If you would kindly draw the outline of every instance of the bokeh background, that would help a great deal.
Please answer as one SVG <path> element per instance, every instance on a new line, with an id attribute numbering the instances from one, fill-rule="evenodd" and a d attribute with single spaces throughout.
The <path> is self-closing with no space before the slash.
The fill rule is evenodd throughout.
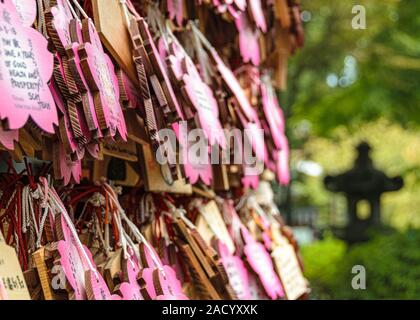
<path id="1" fill-rule="evenodd" d="M 318 0 L 302 0 L 302 18 L 305 23 L 306 47 L 291 60 L 289 87 L 280 97 L 288 122 L 288 134 L 291 140 L 293 183 L 287 188 L 277 190 L 277 201 L 300 242 L 305 263 L 305 273 L 311 283 L 313 299 L 420 299 L 420 293 L 420 0 L 360 0 L 356 1 Z M 323 184 L 324 177 L 328 174 L 336 174 L 351 168 L 356 154 L 354 147 L 362 140 L 369 142 L 373 148 L 372 157 L 376 166 L 390 176 L 400 175 L 404 178 L 405 186 L 401 191 L 384 195 L 382 199 L 382 227 L 371 231 L 371 236 L 368 242 L 350 246 L 333 236 L 332 229 L 346 224 L 346 204 L 344 196 L 326 191 Z M 351 270 L 354 265 L 363 265 L 366 269 L 366 290 L 354 290 L 351 285 L 352 274 Z M 366 30 L 354 30 L 351 23 L 354 16 L 351 9 L 356 5 L 363 5 L 366 9 Z"/>

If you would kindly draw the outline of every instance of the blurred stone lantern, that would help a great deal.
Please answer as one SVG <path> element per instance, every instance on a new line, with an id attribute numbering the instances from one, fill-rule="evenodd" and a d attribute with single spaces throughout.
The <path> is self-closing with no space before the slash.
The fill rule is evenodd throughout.
<path id="1" fill-rule="evenodd" d="M 343 193 L 347 199 L 347 209 L 348 223 L 346 227 L 336 232 L 337 236 L 350 243 L 358 242 L 368 240 L 366 230 L 371 227 L 381 225 L 381 197 L 383 193 L 387 192 L 400 190 L 403 186 L 403 180 L 401 176 L 390 178 L 374 167 L 373 162 L 370 156 L 371 146 L 366 142 L 362 142 L 357 147 L 358 156 L 355 161 L 354 167 L 348 171 L 336 176 L 327 176 L 324 181 L 325 187 L 330 191 L 338 193 Z M 363 208 L 365 212 L 362 216 Z"/>

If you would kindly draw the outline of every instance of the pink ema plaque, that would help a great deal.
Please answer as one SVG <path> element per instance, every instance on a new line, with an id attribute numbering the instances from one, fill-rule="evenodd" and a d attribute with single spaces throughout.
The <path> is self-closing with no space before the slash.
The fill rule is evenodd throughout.
<path id="1" fill-rule="evenodd" d="M 175 270 L 171 267 L 162 263 L 154 248 L 150 247 L 150 251 L 145 249 L 145 256 L 148 267 L 143 269 L 140 277 L 149 296 L 154 300 L 188 300 L 188 297 L 184 293 L 181 283 L 178 279 Z M 152 253 L 156 257 L 156 262 L 152 257 Z"/>
<path id="2" fill-rule="evenodd" d="M 120 297 L 111 294 L 103 278 L 96 270 L 92 270 L 89 263 L 93 266 L 95 266 L 91 253 L 87 247 L 80 248 L 69 227 L 62 213 L 61 218 L 61 228 L 63 232 L 64 240 L 61 240 L 58 245 L 58 250 L 61 258 L 60 262 L 67 280 L 74 291 L 76 301 L 89 299 L 94 300 L 107 300 L 120 299 Z M 80 251 L 84 249 L 86 255 Z M 88 256 L 89 262 L 84 258 Z"/>
<path id="3" fill-rule="evenodd" d="M 3 94 L 3 102 L 0 108 L 0 116 L 2 120 L 6 120 L 8 130 L 21 129 L 30 117 L 40 128 L 49 133 L 54 133 L 54 125 L 58 125 L 58 119 L 57 112 L 52 95 L 48 87 L 48 83 L 53 71 L 53 56 L 47 49 L 48 41 L 39 33 L 30 27 L 30 20 L 19 14 L 12 0 L 0 1 L 0 90 Z M 31 7 L 32 1 L 26 3 Z"/>
<path id="4" fill-rule="evenodd" d="M 101 128 L 108 131 L 108 136 L 113 137 L 118 134 L 123 140 L 127 141 L 127 130 L 119 98 L 119 89 L 118 78 L 115 72 L 115 68 L 109 56 L 105 53 L 97 31 L 91 20 L 85 20 L 83 23 L 84 44 L 79 47 L 78 51 L 83 72 L 88 85 L 93 95 L 95 102 L 96 113 L 98 117 L 99 123 Z"/>
<path id="5" fill-rule="evenodd" d="M 140 267 L 137 259 L 134 254 L 130 254 L 128 258 L 123 261 L 124 267 L 123 265 L 124 280 L 127 280 L 116 287 L 116 292 L 121 296 L 122 300 L 144 300 L 140 292 L 140 287 L 137 281 L 137 277 L 140 271 Z"/>

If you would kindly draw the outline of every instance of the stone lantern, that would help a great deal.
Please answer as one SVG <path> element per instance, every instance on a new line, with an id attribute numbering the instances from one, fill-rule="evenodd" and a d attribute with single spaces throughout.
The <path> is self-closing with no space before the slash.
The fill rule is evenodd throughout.
<path id="1" fill-rule="evenodd" d="M 401 176 L 390 178 L 381 171 L 375 168 L 372 160 L 370 156 L 371 146 L 366 142 L 362 142 L 357 147 L 358 156 L 355 161 L 354 167 L 348 171 L 336 176 L 327 176 L 324 181 L 325 187 L 330 191 L 344 194 L 347 199 L 347 205 L 348 225 L 343 229 L 336 232 L 339 237 L 350 243 L 363 241 L 368 239 L 366 232 L 370 227 L 381 225 L 381 205 L 380 201 L 383 193 L 387 192 L 400 190 L 403 186 L 403 180 Z M 369 211 L 365 219 L 361 218 L 360 210 L 362 202 L 367 203 Z"/>

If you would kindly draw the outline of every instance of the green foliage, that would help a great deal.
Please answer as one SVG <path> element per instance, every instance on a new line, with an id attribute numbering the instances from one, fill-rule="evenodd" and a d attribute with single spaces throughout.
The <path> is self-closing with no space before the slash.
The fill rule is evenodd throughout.
<path id="1" fill-rule="evenodd" d="M 283 100 L 285 106 L 292 106 L 288 113 L 291 117 L 290 122 L 293 126 L 304 120 L 310 121 L 316 134 L 328 135 L 336 126 L 358 124 L 384 117 L 405 125 L 411 123 L 420 124 L 419 102 L 420 98 L 420 35 L 420 20 L 416 14 L 420 9 L 420 0 L 381 0 L 346 1 L 328 0 L 302 0 L 302 8 L 311 13 L 311 20 L 305 23 L 306 41 L 305 47 L 292 61 L 290 68 L 290 86 Z M 330 88 L 325 81 L 329 74 L 335 74 L 340 78 L 344 75 L 345 60 L 347 56 L 355 57 L 357 78 L 354 83 Z M 366 30 L 354 30 L 351 25 L 354 15 L 351 8 L 355 5 L 365 5 L 367 26 Z"/>
<path id="2" fill-rule="evenodd" d="M 311 282 L 315 298 L 356 299 L 418 299 L 420 295 L 420 268 L 420 232 L 411 228 L 420 228 L 420 137 L 419 133 L 420 117 L 419 106 L 420 94 L 420 19 L 417 14 L 420 10 L 420 1 L 416 0 L 351 0 L 347 1 L 327 0 L 302 0 L 302 8 L 311 14 L 311 19 L 305 25 L 307 42 L 304 49 L 292 59 L 289 72 L 289 88 L 281 97 L 288 119 L 288 132 L 291 142 L 294 179 L 291 191 L 293 206 L 316 206 L 323 217 L 328 216 L 332 204 L 342 213 L 345 209 L 344 197 L 327 192 L 323 185 L 323 175 L 336 174 L 352 167 L 355 154 L 354 147 L 362 140 L 367 140 L 373 148 L 373 159 L 377 167 L 391 176 L 402 175 L 405 182 L 404 190 L 394 193 L 388 193 L 382 199 L 383 221 L 397 230 L 391 233 L 376 233 L 370 242 L 348 248 L 344 243 L 330 236 L 312 245 L 302 248 L 306 269 L 306 275 Z M 367 273 L 367 291 L 358 291 L 351 288 L 352 268 L 356 265 L 364 265 Z M 321 165 L 325 173 L 320 177 L 311 177 L 299 172 L 296 166 L 300 160 L 311 160 Z M 366 6 L 367 30 L 354 30 L 351 26 L 353 5 Z M 335 81 L 348 77 L 349 61 L 353 78 L 351 82 L 327 83 L 328 76 L 336 77 Z"/>
<path id="3" fill-rule="evenodd" d="M 314 298 L 328 299 L 420 299 L 420 287 L 418 283 L 420 276 L 420 270 L 418 266 L 420 262 L 420 230 L 409 230 L 402 233 L 396 231 L 389 234 L 379 233 L 374 235 L 370 242 L 353 246 L 348 251 L 344 251 L 345 244 L 338 240 L 328 237 L 324 240 L 302 248 L 302 252 L 307 269 L 305 274 L 311 283 L 314 293 Z M 366 290 L 354 290 L 351 285 L 352 279 L 355 275 L 351 272 L 354 265 L 364 266 L 366 270 Z"/>
<path id="4" fill-rule="evenodd" d="M 339 265 L 345 255 L 346 249 L 346 244 L 343 242 L 332 237 L 329 235 L 323 240 L 315 243 L 309 246 L 306 246 L 301 249 L 305 265 L 305 275 L 309 280 L 314 291 L 312 296 L 319 299 L 327 299 L 333 296 L 333 287 L 332 287 L 341 272 Z"/>

